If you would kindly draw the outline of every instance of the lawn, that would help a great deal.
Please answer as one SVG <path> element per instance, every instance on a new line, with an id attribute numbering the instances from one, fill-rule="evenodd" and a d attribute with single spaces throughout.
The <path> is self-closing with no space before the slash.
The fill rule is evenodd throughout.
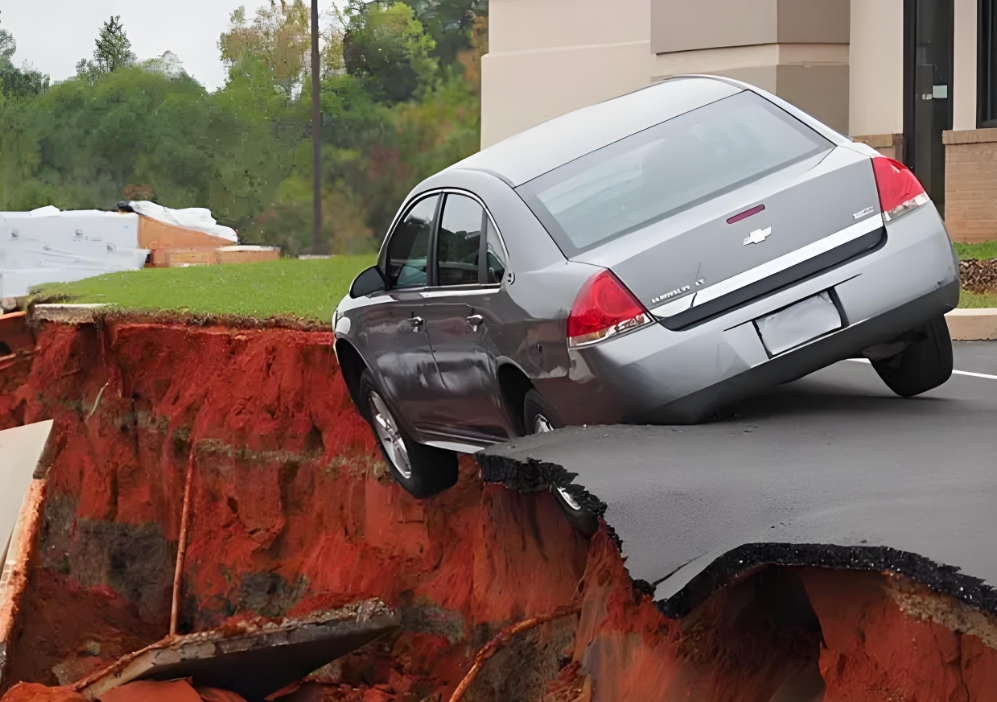
<path id="1" fill-rule="evenodd" d="M 127 309 L 179 311 L 194 313 L 228 314 L 262 319 L 289 314 L 302 319 L 329 322 L 337 304 L 347 292 L 350 284 L 357 273 L 373 263 L 375 257 L 371 255 L 313 260 L 282 259 L 270 262 L 178 268 L 153 268 L 103 275 L 72 283 L 48 284 L 35 291 L 35 299 L 80 303 L 110 303 Z"/>
<path id="2" fill-rule="evenodd" d="M 975 294 L 962 289 L 960 298 L 959 307 L 964 308 L 997 308 L 997 293 Z"/>
<path id="3" fill-rule="evenodd" d="M 955 243 L 954 245 L 960 260 L 977 259 L 983 260 L 997 258 L 997 241 L 988 241 L 984 242 L 971 244 L 965 243 Z"/>

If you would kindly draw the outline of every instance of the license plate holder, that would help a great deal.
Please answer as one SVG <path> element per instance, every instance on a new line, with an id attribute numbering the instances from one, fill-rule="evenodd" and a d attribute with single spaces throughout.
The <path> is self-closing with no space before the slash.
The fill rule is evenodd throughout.
<path id="1" fill-rule="evenodd" d="M 817 295 L 807 298 L 776 312 L 754 320 L 754 324 L 763 344 L 771 357 L 778 356 L 824 335 L 843 328 L 842 316 L 828 290 Z"/>

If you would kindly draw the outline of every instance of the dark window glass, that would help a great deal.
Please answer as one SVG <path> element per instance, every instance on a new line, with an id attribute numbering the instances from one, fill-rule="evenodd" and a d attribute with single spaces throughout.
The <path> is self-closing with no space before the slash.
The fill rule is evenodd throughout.
<path id="1" fill-rule="evenodd" d="M 506 256 L 498 233 L 489 219 L 486 226 L 487 230 L 486 275 L 486 283 L 491 284 L 497 284 L 501 282 L 505 273 L 506 265 Z"/>
<path id="2" fill-rule="evenodd" d="M 798 120 L 753 92 L 745 91 L 687 113 L 630 136 L 558 168 L 520 187 L 519 191 L 568 256 L 636 230 L 803 159 L 831 149 L 832 144 Z"/>
<path id="3" fill-rule="evenodd" d="M 995 0 L 981 0 L 980 7 L 979 78 L 979 128 L 985 128 L 997 127 L 997 10 Z"/>
<path id="4" fill-rule="evenodd" d="M 486 218 L 484 210 L 478 202 L 466 196 L 450 194 L 446 198 L 437 243 L 437 259 L 438 285 L 444 286 L 479 284 L 479 262 L 481 247 L 482 225 Z"/>
<path id="5" fill-rule="evenodd" d="M 386 265 L 386 270 L 389 287 L 394 289 L 421 287 L 428 285 L 427 268 L 430 240 L 439 196 L 432 196 L 417 203 L 396 228 L 388 245 Z"/>

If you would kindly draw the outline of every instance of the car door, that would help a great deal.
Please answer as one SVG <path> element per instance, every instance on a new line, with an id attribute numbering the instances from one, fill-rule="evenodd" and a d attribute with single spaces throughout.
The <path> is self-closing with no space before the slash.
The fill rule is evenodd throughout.
<path id="1" fill-rule="evenodd" d="M 445 416 L 439 409 L 447 394 L 433 356 L 425 320 L 426 292 L 429 288 L 430 244 L 441 200 L 441 195 L 433 195 L 417 201 L 401 219 L 391 233 L 383 254 L 382 267 L 386 280 L 386 290 L 378 295 L 365 310 L 360 336 L 373 373 L 392 407 L 399 415 L 401 421 L 420 434 L 438 429 Z"/>
<path id="2" fill-rule="evenodd" d="M 498 353 L 493 334 L 498 332 L 490 306 L 500 294 L 505 265 L 504 248 L 500 246 L 497 232 L 481 202 L 470 195 L 449 192 L 445 197 L 434 247 L 434 287 L 425 294 L 432 300 L 427 318 L 429 337 L 437 365 L 448 393 L 448 434 L 483 443 L 509 438 L 511 424 L 504 410 L 497 374 Z"/>

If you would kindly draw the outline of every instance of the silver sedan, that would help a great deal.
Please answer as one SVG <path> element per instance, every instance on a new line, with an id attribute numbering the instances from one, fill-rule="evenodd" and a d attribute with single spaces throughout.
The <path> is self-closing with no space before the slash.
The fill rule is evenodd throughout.
<path id="1" fill-rule="evenodd" d="M 461 161 L 417 186 L 402 205 L 373 267 L 360 274 L 335 313 L 336 350 L 353 399 L 372 425 L 397 480 L 415 496 L 428 497 L 455 483 L 456 452 L 471 452 L 509 438 L 569 425 L 621 423 L 687 423 L 705 421 L 757 390 L 789 381 L 851 356 L 869 358 L 890 390 L 906 398 L 945 383 L 952 371 L 952 349 L 943 315 L 958 302 L 958 263 L 939 214 L 914 175 L 904 166 L 842 136 L 774 95 L 728 79 L 694 76 L 677 78 L 549 121 Z"/>

